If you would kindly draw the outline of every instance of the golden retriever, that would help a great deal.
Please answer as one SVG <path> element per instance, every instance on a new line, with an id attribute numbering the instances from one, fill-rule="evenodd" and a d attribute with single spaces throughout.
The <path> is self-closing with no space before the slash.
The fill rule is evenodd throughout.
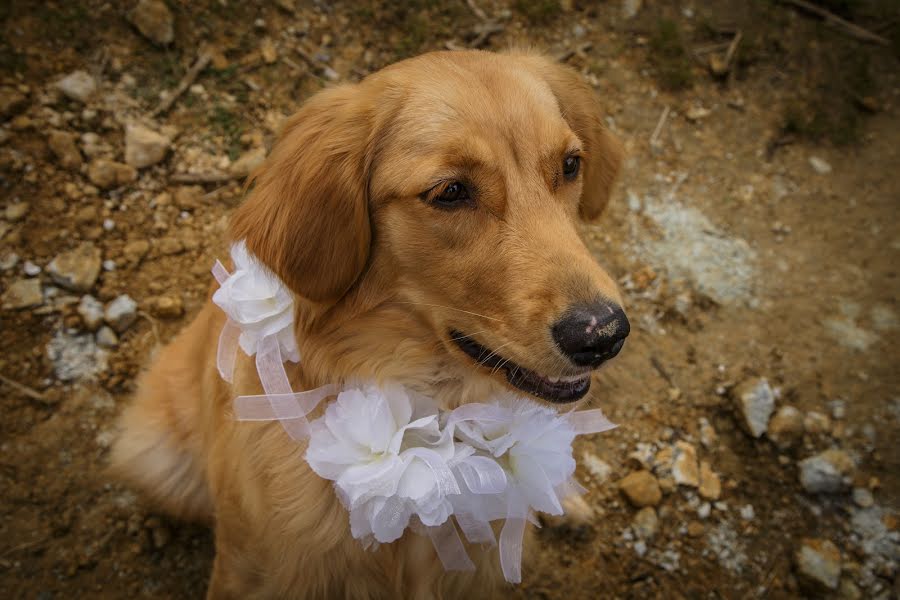
<path id="1" fill-rule="evenodd" d="M 231 234 L 286 283 L 296 298 L 296 336 L 303 360 L 285 365 L 295 391 L 358 378 L 399 382 L 437 400 L 445 408 L 484 400 L 509 387 L 548 403 L 575 403 L 588 393 L 593 370 L 619 352 L 629 328 L 614 281 L 596 262 L 578 235 L 577 220 L 597 218 L 606 205 L 621 162 L 621 147 L 605 128 L 598 99 L 575 71 L 533 53 L 435 52 L 389 66 L 356 84 L 339 85 L 314 95 L 287 123 L 267 160 L 252 177 L 252 192 L 233 217 Z M 262 393 L 253 360 L 241 354 L 232 386 L 219 379 L 215 347 L 226 316 L 208 301 L 194 321 L 163 351 L 143 377 L 133 404 L 125 411 L 111 461 L 116 469 L 174 515 L 214 523 L 216 552 L 208 598 L 487 598 L 503 588 L 495 550 L 471 546 L 476 572 L 445 572 L 427 538 L 408 533 L 396 542 L 368 552 L 350 534 L 348 516 L 328 482 L 316 476 L 303 459 L 304 446 L 290 439 L 278 423 L 235 422 L 231 406 L 235 395 Z"/>

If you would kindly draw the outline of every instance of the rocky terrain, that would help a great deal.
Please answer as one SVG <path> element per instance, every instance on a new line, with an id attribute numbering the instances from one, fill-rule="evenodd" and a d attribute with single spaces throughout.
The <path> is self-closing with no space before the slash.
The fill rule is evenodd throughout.
<path id="1" fill-rule="evenodd" d="M 609 127 L 623 140 L 628 153 L 620 187 L 607 215 L 582 231 L 598 258 L 619 278 L 634 331 L 619 359 L 604 371 L 593 399 L 620 428 L 576 443 L 590 522 L 576 528 L 545 521 L 522 584 L 508 593 L 517 598 L 896 598 L 900 592 L 900 457 L 897 265 L 900 254 L 900 13 L 893 2 L 836 0 L 815 4 L 843 18 L 826 20 L 793 2 L 490 1 L 390 2 L 86 0 L 76 2 L 2 3 L 0 15 L 0 596 L 7 598 L 197 598 L 203 595 L 213 553 L 209 530 L 167 518 L 104 472 L 116 417 L 151 355 L 186 324 L 207 296 L 212 260 L 224 255 L 226 219 L 242 197 L 243 177 L 264 158 L 283 119 L 313 92 L 335 81 L 354 81 L 395 60 L 436 48 L 535 46 L 580 70 L 604 100 Z"/>

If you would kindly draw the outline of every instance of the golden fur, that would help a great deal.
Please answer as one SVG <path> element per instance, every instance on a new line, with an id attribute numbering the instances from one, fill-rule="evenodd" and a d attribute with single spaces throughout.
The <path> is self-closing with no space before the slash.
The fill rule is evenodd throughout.
<path id="1" fill-rule="evenodd" d="M 482 400 L 507 385 L 503 375 L 479 368 L 448 339 L 448 329 L 463 331 L 524 367 L 552 375 L 573 374 L 573 367 L 555 348 L 549 326 L 571 304 L 600 296 L 621 302 L 613 281 L 597 264 L 577 234 L 576 220 L 596 217 L 606 205 L 621 159 L 621 149 L 603 125 L 598 99 L 574 71 L 529 53 L 493 54 L 475 51 L 434 53 L 397 63 L 355 84 L 343 85 L 317 93 L 290 119 L 265 164 L 254 174 L 252 194 L 233 216 L 232 238 L 241 240 L 297 294 L 296 333 L 303 362 L 285 364 L 295 390 L 353 378 L 393 379 L 437 399 L 445 407 Z M 495 549 L 469 548 L 478 569 L 475 573 L 445 573 L 427 539 L 412 534 L 370 553 L 351 537 L 347 514 L 328 483 L 313 474 L 303 459 L 304 447 L 288 438 L 278 423 L 234 422 L 230 403 L 236 395 L 261 393 L 252 359 L 240 355 L 233 387 L 221 380 L 215 366 L 217 341 L 225 315 L 208 301 L 194 321 L 163 351 L 141 381 L 136 397 L 121 419 L 123 432 L 113 451 L 113 467 L 177 516 L 208 521 L 215 526 L 216 556 L 208 598 L 423 598 L 488 597 L 503 586 Z M 431 206 L 418 197 L 437 181 L 455 178 L 468 180 L 478 191 L 474 207 L 451 211 Z M 579 149 L 583 168 L 575 182 L 561 178 L 561 159 Z"/>

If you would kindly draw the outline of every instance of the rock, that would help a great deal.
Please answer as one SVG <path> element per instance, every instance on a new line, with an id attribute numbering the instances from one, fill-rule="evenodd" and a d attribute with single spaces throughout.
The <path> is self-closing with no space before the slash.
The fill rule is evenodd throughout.
<path id="1" fill-rule="evenodd" d="M 604 483 L 609 477 L 612 472 L 612 467 L 607 463 L 591 452 L 585 451 L 582 456 L 582 461 L 585 467 L 598 484 Z"/>
<path id="2" fill-rule="evenodd" d="M 267 37 L 260 42 L 260 52 L 263 59 L 266 64 L 272 64 L 276 62 L 278 58 L 277 50 L 274 43 L 271 38 Z"/>
<path id="3" fill-rule="evenodd" d="M 56 377 L 62 381 L 91 380 L 108 369 L 108 355 L 106 350 L 97 347 L 93 334 L 72 335 L 60 329 L 46 346 L 46 357 L 52 362 Z"/>
<path id="4" fill-rule="evenodd" d="M 742 520 L 746 521 L 750 521 L 754 520 L 755 516 L 755 509 L 751 504 L 747 504 L 740 508 L 739 513 Z"/>
<path id="5" fill-rule="evenodd" d="M 120 333 L 126 330 L 135 320 L 137 316 L 137 304 L 131 297 L 126 294 L 122 294 L 109 303 L 106 307 L 104 314 L 104 318 L 107 324 L 111 326 L 116 332 Z"/>
<path id="6" fill-rule="evenodd" d="M 39 279 L 22 279 L 12 283 L 7 289 L 2 297 L 2 305 L 4 309 L 10 309 L 14 310 L 37 306 L 43 304 L 43 296 Z"/>
<path id="7" fill-rule="evenodd" d="M 265 160 L 266 154 L 265 148 L 259 147 L 250 150 L 241 155 L 228 169 L 235 175 L 245 176 L 249 174 Z"/>
<path id="8" fill-rule="evenodd" d="M 648 540 L 652 539 L 658 531 L 659 525 L 659 520 L 655 509 L 651 506 L 646 506 L 637 512 L 632 522 L 632 528 L 635 534 L 639 539 Z"/>
<path id="9" fill-rule="evenodd" d="M 642 470 L 631 473 L 620 481 L 619 485 L 622 491 L 633 505 L 637 507 L 655 506 L 662 500 L 662 493 L 658 481 L 649 471 Z"/>
<path id="10" fill-rule="evenodd" d="M 104 308 L 102 303 L 91 295 L 86 295 L 81 298 L 77 310 L 86 328 L 90 331 L 96 331 L 103 322 L 104 316 Z"/>
<path id="11" fill-rule="evenodd" d="M 154 299 L 151 305 L 151 312 L 156 316 L 162 318 L 176 318 L 182 316 L 184 312 L 183 300 L 178 296 L 161 296 Z"/>
<path id="12" fill-rule="evenodd" d="M 179 239 L 172 237 L 167 237 L 158 240 L 156 246 L 160 254 L 166 256 L 178 254 L 184 251 L 184 245 Z"/>
<path id="13" fill-rule="evenodd" d="M 852 491 L 852 497 L 855 504 L 862 508 L 868 508 L 874 505 L 874 498 L 871 491 L 862 487 L 855 487 Z"/>
<path id="14" fill-rule="evenodd" d="M 128 242 L 123 249 L 123 254 L 128 262 L 136 264 L 138 263 L 146 256 L 150 249 L 150 243 L 146 240 L 133 240 L 135 241 Z"/>
<path id="15" fill-rule="evenodd" d="M 805 417 L 803 421 L 804 430 L 811 435 L 821 435 L 829 433 L 831 429 L 831 421 L 829 417 L 823 413 L 816 411 L 810 411 Z"/>
<path id="16" fill-rule="evenodd" d="M 800 481 L 805 490 L 809 493 L 836 493 L 848 488 L 852 480 L 852 476 L 855 466 L 849 455 L 842 450 L 830 449 L 799 462 L 800 472 Z"/>
<path id="17" fill-rule="evenodd" d="M 695 123 L 711 115 L 713 113 L 708 109 L 701 106 L 693 106 L 686 111 L 685 116 L 689 121 Z"/>
<path id="18" fill-rule="evenodd" d="M 158 133 L 142 125 L 131 123 L 126 126 L 125 137 L 125 160 L 127 164 L 139 169 L 153 165 L 163 160 L 169 148 L 171 142 L 169 138 Z"/>
<path id="19" fill-rule="evenodd" d="M 623 0 L 622 2 L 621 11 L 622 17 L 627 20 L 632 19 L 640 12 L 642 5 L 642 0 Z"/>
<path id="20" fill-rule="evenodd" d="M 14 201 L 5 208 L 4 215 L 9 222 L 17 222 L 23 220 L 29 211 L 30 207 L 29 203 L 22 201 Z"/>
<path id="21" fill-rule="evenodd" d="M 204 194 L 203 188 L 199 186 L 185 186 L 177 189 L 174 194 L 173 198 L 177 207 L 182 210 L 193 210 L 202 206 L 202 201 Z"/>
<path id="22" fill-rule="evenodd" d="M 860 590 L 852 580 L 848 578 L 845 578 L 841 580 L 838 593 L 838 597 L 842 600 L 861 600 L 863 596 Z M 895 591 L 895 596 L 897 595 Z"/>
<path id="23" fill-rule="evenodd" d="M 800 440 L 804 431 L 803 417 L 799 410 L 794 407 L 789 405 L 784 405 L 778 410 L 769 422 L 767 434 L 770 439 L 779 447 L 784 448 L 791 446 Z"/>
<path id="24" fill-rule="evenodd" d="M 693 445 L 683 441 L 678 441 L 674 446 L 674 454 L 671 471 L 673 478 L 677 484 L 692 487 L 698 487 L 700 484 L 700 476 L 696 451 Z"/>
<path id="25" fill-rule="evenodd" d="M 17 253 L 13 252 L 6 252 L 0 260 L 0 271 L 6 271 L 11 269 L 15 267 L 20 261 L 20 257 Z"/>
<path id="26" fill-rule="evenodd" d="M 706 449 L 710 449 L 716 444 L 718 440 L 716 431 L 707 419 L 702 416 L 699 420 L 699 432 L 701 443 Z"/>
<path id="27" fill-rule="evenodd" d="M 692 521 L 688 524 L 687 531 L 688 535 L 695 538 L 702 536 L 705 530 L 705 526 L 701 522 L 697 521 Z"/>
<path id="28" fill-rule="evenodd" d="M 756 378 L 741 383 L 732 390 L 732 395 L 737 405 L 740 425 L 754 438 L 759 438 L 766 432 L 769 419 L 774 409 L 775 401 L 773 392 L 765 378 Z"/>
<path id="29" fill-rule="evenodd" d="M 5 118 L 9 117 L 21 111 L 27 104 L 27 97 L 16 89 L 12 87 L 5 86 L 0 88 L 0 117 Z"/>
<path id="30" fill-rule="evenodd" d="M 58 130 L 50 131 L 48 138 L 48 144 L 51 150 L 59 161 L 61 166 L 67 169 L 76 170 L 80 169 L 83 160 L 80 152 L 76 144 L 76 137 L 74 134 Z"/>
<path id="31" fill-rule="evenodd" d="M 83 242 L 73 250 L 57 255 L 47 267 L 47 271 L 56 283 L 68 289 L 78 292 L 87 292 L 92 288 L 100 273 L 102 259 L 100 249 L 89 242 Z"/>
<path id="32" fill-rule="evenodd" d="M 87 173 L 90 181 L 95 185 L 104 189 L 112 188 L 127 184 L 136 180 L 137 176 L 137 170 L 130 165 L 109 160 L 103 159 L 95 159 L 89 164 Z"/>
<path id="33" fill-rule="evenodd" d="M 832 172 L 832 168 L 830 164 L 823 159 L 816 156 L 809 156 L 809 163 L 817 174 L 823 175 L 828 174 Z"/>
<path id="34" fill-rule="evenodd" d="M 77 70 L 68 75 L 56 82 L 55 87 L 61 91 L 66 96 L 71 99 L 84 103 L 88 101 L 97 89 L 97 85 L 93 77 L 83 70 Z"/>
<path id="35" fill-rule="evenodd" d="M 712 469 L 710 465 L 706 460 L 700 463 L 700 476 L 699 493 L 701 497 L 710 500 L 718 500 L 721 495 L 721 482 L 719 477 Z"/>
<path id="36" fill-rule="evenodd" d="M 24 262 L 23 266 L 23 270 L 26 275 L 30 277 L 34 277 L 41 273 L 42 269 L 40 266 L 29 260 Z"/>
<path id="37" fill-rule="evenodd" d="M 104 325 L 96 332 L 96 344 L 102 348 L 115 348 L 118 344 L 118 338 L 115 332 L 109 327 Z"/>
<path id="38" fill-rule="evenodd" d="M 841 569 L 841 555 L 839 550 L 830 540 L 805 538 L 796 552 L 795 557 L 795 562 L 798 573 L 805 583 L 819 591 L 823 589 L 836 590 L 839 584 Z"/>
<path id="39" fill-rule="evenodd" d="M 158 45 L 168 45 L 174 40 L 174 20 L 172 14 L 164 2 L 160 0 L 141 0 L 129 16 L 129 21 L 147 38 Z"/>

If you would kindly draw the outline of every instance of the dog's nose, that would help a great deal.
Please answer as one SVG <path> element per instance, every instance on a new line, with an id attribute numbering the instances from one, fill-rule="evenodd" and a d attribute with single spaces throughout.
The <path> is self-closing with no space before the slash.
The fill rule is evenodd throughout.
<path id="1" fill-rule="evenodd" d="M 604 301 L 591 304 L 576 306 L 567 311 L 552 327 L 552 335 L 563 354 L 579 367 L 596 367 L 617 355 L 624 345 L 624 341 L 630 331 L 630 324 L 620 306 Z"/>

